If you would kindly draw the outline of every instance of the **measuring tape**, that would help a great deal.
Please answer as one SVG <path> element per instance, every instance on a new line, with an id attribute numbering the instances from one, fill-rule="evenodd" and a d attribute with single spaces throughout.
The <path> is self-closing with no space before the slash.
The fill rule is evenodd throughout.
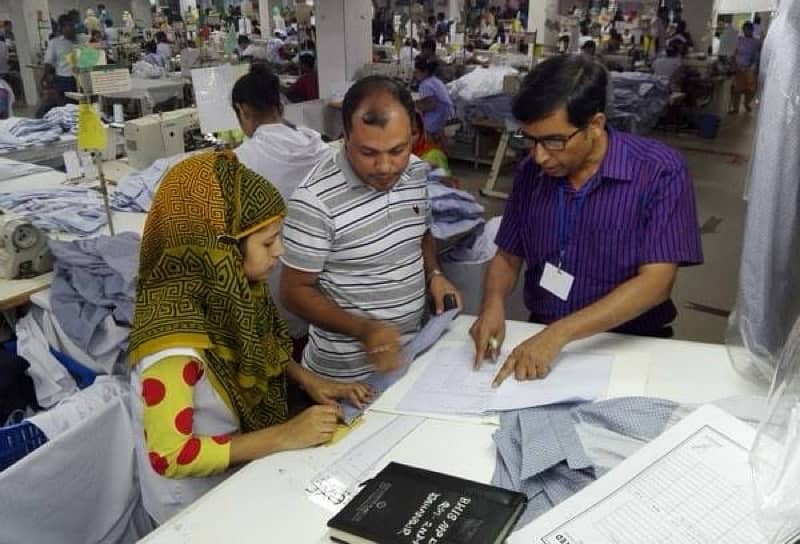
<path id="1" fill-rule="evenodd" d="M 399 415 L 375 433 L 362 440 L 311 479 L 305 490 L 311 500 L 327 509 L 335 512 L 345 505 L 358 491 L 360 486 L 369 476 L 379 461 L 395 446 L 419 426 L 425 419 L 424 417 Z"/>

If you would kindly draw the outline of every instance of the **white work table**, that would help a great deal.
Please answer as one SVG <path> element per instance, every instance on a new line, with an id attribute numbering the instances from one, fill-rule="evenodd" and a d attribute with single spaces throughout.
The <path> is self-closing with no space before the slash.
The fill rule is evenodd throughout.
<path id="1" fill-rule="evenodd" d="M 7 310 L 28 302 L 31 295 L 50 286 L 53 276 L 52 272 L 28 279 L 12 280 L 0 280 L 0 310 Z M 65 183 L 66 175 L 62 172 L 52 170 L 0 182 L 0 192 L 19 192 L 53 188 L 65 188 L 75 186 Z M 128 231 L 140 233 L 143 231 L 146 214 L 140 213 L 119 212 L 113 211 L 112 216 L 116 234 Z M 75 235 L 64 233 L 51 233 L 47 235 L 55 239 L 75 239 Z M 110 233 L 107 225 L 91 236 Z M 110 187 L 108 191 L 112 192 L 114 188 Z"/>
<path id="2" fill-rule="evenodd" d="M 326 522 L 334 514 L 309 500 L 304 490 L 311 478 L 349 449 L 396 417 L 391 411 L 392 399 L 403 395 L 426 365 L 434 363 L 429 352 L 418 359 L 407 375 L 387 392 L 388 398 L 379 401 L 379 408 L 367 410 L 363 423 L 335 445 L 276 454 L 249 464 L 143 540 L 150 544 L 235 542 L 240 543 L 285 542 L 314 544 L 328 542 Z M 765 395 L 767 389 L 745 381 L 731 368 L 725 346 L 679 341 L 604 334 L 569 346 L 569 350 L 589 350 L 613 353 L 615 358 L 607 396 L 647 395 L 663 397 L 682 403 L 701 403 L 742 395 Z M 376 471 L 393 460 L 484 482 L 490 481 L 495 465 L 495 449 L 491 437 L 497 426 L 450 419 L 428 418 L 393 448 L 376 467 Z M 440 342 L 465 342 L 474 316 L 459 316 Z M 542 326 L 519 322 L 508 322 L 507 342 L 516 343 L 538 330 Z"/>

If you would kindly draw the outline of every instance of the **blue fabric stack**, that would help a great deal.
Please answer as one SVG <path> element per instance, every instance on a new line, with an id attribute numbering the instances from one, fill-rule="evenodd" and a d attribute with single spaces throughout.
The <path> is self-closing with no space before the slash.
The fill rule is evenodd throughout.
<path id="1" fill-rule="evenodd" d="M 64 132 L 68 132 L 73 134 L 77 134 L 78 126 L 78 106 L 75 104 L 67 104 L 63 106 L 52 108 L 44 115 L 43 120 L 58 124 Z"/>
<path id="2" fill-rule="evenodd" d="M 106 342 L 111 334 L 123 350 L 127 344 L 127 329 L 133 323 L 134 305 L 140 241 L 139 234 L 126 232 L 113 237 L 105 236 L 68 242 L 50 241 L 50 247 L 55 259 L 55 277 L 52 284 L 50 301 L 53 312 L 64 331 L 75 344 L 89 354 L 95 344 Z M 127 328 L 120 333 L 117 324 Z"/>
<path id="3" fill-rule="evenodd" d="M 492 483 L 504 488 L 525 493 L 530 500 L 516 527 L 520 528 L 580 490 L 609 469 L 591 454 L 594 448 L 606 452 L 613 449 L 615 440 L 630 438 L 644 443 L 658 436 L 667 426 L 677 405 L 665 400 L 641 397 L 630 397 L 583 404 L 563 404 L 502 412 L 500 429 L 493 435 L 497 450 L 496 465 Z"/>
<path id="4" fill-rule="evenodd" d="M 473 195 L 464 191 L 448 187 L 436 180 L 435 171 L 429 175 L 428 191 L 431 205 L 433 223 L 430 229 L 435 239 L 444 240 L 465 234 L 475 230 L 484 225 L 484 208 L 478 203 Z"/>
<path id="5" fill-rule="evenodd" d="M 68 188 L 64 187 L 27 192 L 0 193 L 0 210 L 24 217 L 43 230 L 65 232 L 81 236 L 91 235 L 108 223 L 101 195 L 94 190 L 83 188 Z"/>
<path id="6" fill-rule="evenodd" d="M 644 134 L 650 131 L 656 124 L 669 103 L 670 93 L 669 85 L 660 78 L 652 74 L 633 72 L 610 72 L 613 91 L 613 99 L 609 114 L 609 123 L 615 128 L 631 133 Z"/>
<path id="7" fill-rule="evenodd" d="M 161 180 L 170 167 L 185 156 L 181 155 L 156 160 L 151 166 L 142 171 L 129 174 L 120 180 L 116 189 L 111 198 L 111 206 L 114 210 L 129 212 L 148 212 L 152 204 L 153 199 Z"/>
<path id="8" fill-rule="evenodd" d="M 59 122 L 40 119 L 20 118 L 16 117 L 3 120 L 0 120 L 0 151 L 16 149 L 37 144 L 50 143 L 58 141 L 61 137 L 63 131 Z"/>

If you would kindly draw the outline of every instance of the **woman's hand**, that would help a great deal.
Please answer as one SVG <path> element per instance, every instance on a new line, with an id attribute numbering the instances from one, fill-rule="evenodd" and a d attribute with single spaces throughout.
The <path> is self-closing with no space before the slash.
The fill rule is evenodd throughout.
<path id="1" fill-rule="evenodd" d="M 337 405 L 340 398 L 348 401 L 354 406 L 360 409 L 364 408 L 374 397 L 374 392 L 368 385 L 361 383 L 349 383 L 337 382 L 314 375 L 310 375 L 306 380 L 304 387 L 306 391 L 313 400 L 319 404 L 332 405 Z"/>

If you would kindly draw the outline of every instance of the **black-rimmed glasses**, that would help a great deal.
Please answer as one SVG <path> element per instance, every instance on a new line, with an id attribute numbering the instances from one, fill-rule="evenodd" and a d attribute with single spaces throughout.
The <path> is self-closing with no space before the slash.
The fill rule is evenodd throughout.
<path id="1" fill-rule="evenodd" d="M 547 151 L 563 151 L 571 139 L 579 133 L 585 128 L 579 128 L 567 136 L 548 136 L 541 138 L 537 138 L 530 135 L 519 129 L 515 132 L 514 137 L 519 139 L 523 143 L 522 147 L 529 150 L 534 149 L 537 144 L 541 144 Z"/>

